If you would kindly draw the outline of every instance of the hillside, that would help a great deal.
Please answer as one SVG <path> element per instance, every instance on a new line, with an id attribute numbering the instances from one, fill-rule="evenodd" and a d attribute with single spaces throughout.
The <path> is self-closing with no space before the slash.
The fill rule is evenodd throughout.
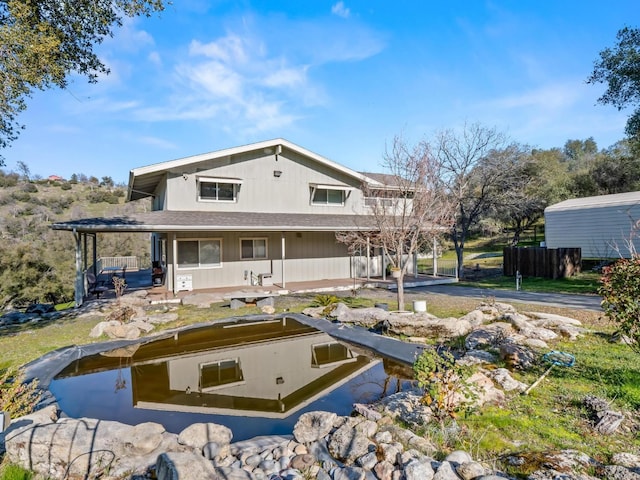
<path id="1" fill-rule="evenodd" d="M 99 181 L 94 177 L 76 176 L 70 181 L 31 180 L 14 173 L 6 173 L 0 170 L 0 270 L 0 310 L 10 307 L 20 307 L 33 302 L 59 303 L 70 302 L 73 298 L 75 243 L 73 235 L 68 232 L 53 231 L 50 226 L 53 222 L 88 217 L 95 217 L 147 210 L 151 207 L 148 201 L 125 203 L 126 187 L 115 185 L 108 176 Z M 149 264 L 149 249 L 148 234 L 98 234 L 98 253 L 103 256 L 118 255 L 137 255 L 142 265 Z"/>

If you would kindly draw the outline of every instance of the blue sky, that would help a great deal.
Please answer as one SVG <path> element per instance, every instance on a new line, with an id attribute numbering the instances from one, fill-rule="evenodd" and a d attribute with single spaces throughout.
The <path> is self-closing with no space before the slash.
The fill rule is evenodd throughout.
<path id="1" fill-rule="evenodd" d="M 126 182 L 131 168 L 273 138 L 282 137 L 356 170 L 379 170 L 384 147 L 398 133 L 411 142 L 429 138 L 437 131 L 475 122 L 504 131 L 512 140 L 542 148 L 562 147 L 567 140 L 593 137 L 602 149 L 623 138 L 627 112 L 595 103 L 606 87 L 585 84 L 600 50 L 614 45 L 616 32 L 624 26 L 639 27 L 640 1 L 557 0 L 433 1 L 424 0 L 244 1 L 175 0 L 163 13 L 148 19 L 131 19 L 97 50 L 112 72 L 94 85 L 76 76 L 67 89 L 36 92 L 20 120 L 28 127 L 11 147 L 3 151 L 7 170 L 15 169 L 18 161 L 26 162 L 32 174 L 69 176 L 77 172 Z"/>

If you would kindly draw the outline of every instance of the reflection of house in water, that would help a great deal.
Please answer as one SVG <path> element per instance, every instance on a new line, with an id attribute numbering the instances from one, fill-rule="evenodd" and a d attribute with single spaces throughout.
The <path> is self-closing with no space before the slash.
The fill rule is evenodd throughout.
<path id="1" fill-rule="evenodd" d="M 84 358 L 68 366 L 57 378 L 115 369 L 122 365 L 131 369 L 133 405 L 139 408 L 214 414 L 273 417 L 286 417 L 333 390 L 378 363 L 371 358 L 357 354 L 325 333 L 287 318 L 264 321 L 223 323 L 177 333 L 171 337 L 141 345 L 124 360 L 117 352 Z"/>

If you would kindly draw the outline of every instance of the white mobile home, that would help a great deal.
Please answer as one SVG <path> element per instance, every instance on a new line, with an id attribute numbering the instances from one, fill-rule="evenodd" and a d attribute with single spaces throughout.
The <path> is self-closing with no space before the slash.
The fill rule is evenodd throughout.
<path id="1" fill-rule="evenodd" d="M 561 248 L 580 247 L 582 251 L 582 258 L 608 258 L 629 257 L 632 251 L 637 251 L 640 246 L 640 241 L 637 237 L 640 233 L 636 224 L 640 219 L 640 192 L 625 193 L 570 199 L 545 208 L 545 239 L 547 248 Z"/>

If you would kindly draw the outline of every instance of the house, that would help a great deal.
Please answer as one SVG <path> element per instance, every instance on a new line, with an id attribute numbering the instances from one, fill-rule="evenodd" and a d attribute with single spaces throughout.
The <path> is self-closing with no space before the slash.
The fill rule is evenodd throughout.
<path id="1" fill-rule="evenodd" d="M 610 258 L 629 257 L 632 249 L 637 250 L 640 246 L 635 225 L 640 218 L 640 191 L 619 194 L 605 195 L 571 199 L 550 206 L 545 209 L 545 240 L 547 248 L 581 247 L 582 251 L 582 258 L 605 259 Z"/>
<path id="2" fill-rule="evenodd" d="M 51 175 L 48 177 L 48 181 L 52 182 L 57 181 L 64 181 L 66 180 L 62 177 L 57 175 Z"/>
<path id="3" fill-rule="evenodd" d="M 383 275 L 385 265 L 380 250 L 370 248 L 351 256 L 345 245 L 336 241 L 335 233 L 339 231 L 374 231 L 371 214 L 371 202 L 387 197 L 390 190 L 397 188 L 369 175 L 357 172 L 283 139 L 276 139 L 136 168 L 130 171 L 127 200 L 132 201 L 148 197 L 152 198 L 152 211 L 118 218 L 84 219 L 53 224 L 54 229 L 73 231 L 76 235 L 77 259 L 76 302 L 83 283 L 82 272 L 83 247 L 87 237 L 99 232 L 152 232 L 152 260 L 166 267 L 165 286 L 171 291 L 263 284 L 277 284 L 284 288 L 288 282 L 375 276 Z"/>

